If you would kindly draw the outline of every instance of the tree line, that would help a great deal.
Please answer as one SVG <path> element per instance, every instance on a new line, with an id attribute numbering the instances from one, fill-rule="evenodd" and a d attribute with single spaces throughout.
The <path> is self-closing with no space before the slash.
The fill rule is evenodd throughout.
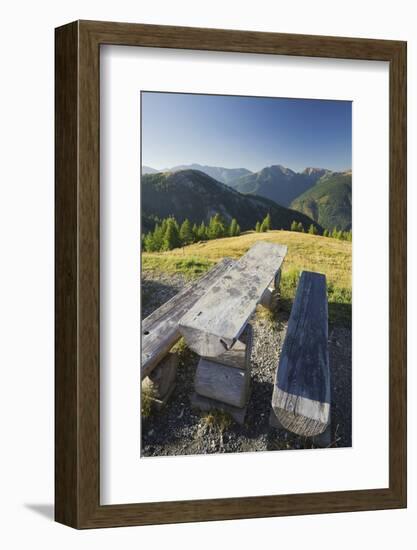
<path id="1" fill-rule="evenodd" d="M 269 213 L 268 213 L 266 217 L 264 218 L 262 222 L 257 221 L 255 228 L 256 233 L 257 232 L 266 232 L 272 229 L 271 217 Z"/>
<path id="2" fill-rule="evenodd" d="M 352 230 L 348 231 L 343 231 L 336 228 L 332 230 L 324 229 L 322 236 L 324 237 L 333 238 L 341 240 L 352 241 Z M 300 222 L 293 221 L 290 228 L 291 231 L 300 232 L 305 233 L 306 232 L 302 223 Z M 317 235 L 318 231 L 316 227 L 312 224 L 308 227 L 307 233 Z"/>
<path id="3" fill-rule="evenodd" d="M 158 221 L 155 226 L 154 230 L 142 235 L 142 249 L 147 252 L 157 252 L 170 250 L 191 244 L 196 242 L 229 237 L 239 236 L 241 233 L 241 228 L 234 217 L 228 225 L 220 214 L 214 214 L 207 225 L 203 222 L 199 225 L 193 224 L 186 218 L 180 225 L 173 216 Z M 332 231 L 325 229 L 323 233 L 323 237 L 335 238 L 341 240 L 352 241 L 352 231 L 344 231 L 334 228 Z M 318 235 L 318 230 L 316 226 L 312 224 L 306 230 L 301 222 L 293 221 L 290 227 L 291 231 L 306 233 L 314 235 Z M 258 221 L 255 226 L 255 231 L 259 233 L 268 231 L 272 229 L 271 215 L 268 213 L 262 221 Z"/>
<path id="4" fill-rule="evenodd" d="M 191 244 L 195 242 L 228 237 L 239 236 L 241 232 L 240 226 L 234 217 L 228 225 L 224 220 L 219 213 L 210 218 L 208 225 L 203 222 L 199 225 L 195 224 L 191 225 L 190 221 L 186 218 L 180 225 L 173 216 L 163 219 L 160 223 L 156 223 L 154 230 L 142 236 L 142 247 L 145 252 L 152 252 L 165 251 L 170 250 Z"/>

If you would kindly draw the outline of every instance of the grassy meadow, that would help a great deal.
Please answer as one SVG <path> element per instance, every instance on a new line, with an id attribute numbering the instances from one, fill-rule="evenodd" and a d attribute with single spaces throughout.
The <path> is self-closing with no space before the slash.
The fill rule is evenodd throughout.
<path id="1" fill-rule="evenodd" d="M 237 237 L 224 238 L 196 243 L 185 247 L 157 253 L 142 253 L 142 271 L 149 272 L 180 273 L 190 279 L 198 277 L 224 257 L 239 258 L 258 240 L 288 245 L 288 252 L 283 265 L 281 285 L 281 306 L 289 312 L 295 292 L 300 271 L 304 270 L 324 273 L 327 277 L 330 322 L 350 324 L 351 318 L 351 299 L 352 295 L 351 282 L 352 242 L 303 233 L 279 230 L 264 233 L 246 232 Z"/>

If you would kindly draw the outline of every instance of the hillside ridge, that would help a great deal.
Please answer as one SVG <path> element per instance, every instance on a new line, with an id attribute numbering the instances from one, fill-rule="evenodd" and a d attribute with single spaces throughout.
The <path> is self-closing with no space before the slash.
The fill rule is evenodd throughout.
<path id="1" fill-rule="evenodd" d="M 150 230 L 157 220 L 173 216 L 180 223 L 186 218 L 192 223 L 200 224 L 203 220 L 207 224 L 212 216 L 219 213 L 228 224 L 234 217 L 243 231 L 254 228 L 257 221 L 262 221 L 269 212 L 271 216 L 272 227 L 276 229 L 289 229 L 293 221 L 300 222 L 306 231 L 312 223 L 321 234 L 322 227 L 305 214 L 283 207 L 264 197 L 253 195 L 245 195 L 197 170 L 184 170 L 177 172 L 164 172 L 142 175 L 141 194 L 141 204 L 143 232 Z"/>

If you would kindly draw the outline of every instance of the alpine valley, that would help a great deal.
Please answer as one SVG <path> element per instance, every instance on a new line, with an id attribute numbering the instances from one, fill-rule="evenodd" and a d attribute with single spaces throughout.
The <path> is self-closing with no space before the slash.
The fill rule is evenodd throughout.
<path id="1" fill-rule="evenodd" d="M 208 222 L 210 217 L 218 213 L 228 222 L 235 217 L 243 231 L 254 228 L 256 222 L 263 219 L 268 212 L 271 216 L 272 226 L 278 229 L 289 229 L 293 221 L 300 222 L 307 229 L 312 223 L 320 233 L 325 229 L 350 230 L 352 225 L 351 203 L 352 187 L 352 171 L 336 172 L 322 168 L 306 168 L 300 173 L 280 165 L 273 165 L 256 172 L 252 172 L 244 168 L 227 168 L 191 164 L 178 166 L 161 171 L 147 166 L 142 167 L 141 191 L 142 209 L 142 233 L 152 229 L 156 221 L 172 215 L 180 222 L 187 218 L 193 223 Z"/>

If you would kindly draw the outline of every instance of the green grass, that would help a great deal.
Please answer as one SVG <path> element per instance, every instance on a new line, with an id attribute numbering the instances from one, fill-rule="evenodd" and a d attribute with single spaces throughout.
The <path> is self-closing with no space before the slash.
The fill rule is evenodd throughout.
<path id="1" fill-rule="evenodd" d="M 142 270 L 169 273 L 181 273 L 190 279 L 199 276 L 224 257 L 239 258 L 258 240 L 288 245 L 288 252 L 283 265 L 281 284 L 281 298 L 280 305 L 289 312 L 294 298 L 300 272 L 304 270 L 324 273 L 327 279 L 329 303 L 329 317 L 331 322 L 349 324 L 351 320 L 351 303 L 352 299 L 351 278 L 351 265 L 352 243 L 335 239 L 313 235 L 286 231 L 272 231 L 265 233 L 247 232 L 238 237 L 234 237 L 208 241 L 194 244 L 184 248 L 162 253 L 142 253 Z"/>
<path id="2" fill-rule="evenodd" d="M 184 275 L 190 279 L 195 278 L 204 273 L 216 264 L 216 260 L 207 259 L 200 257 L 185 256 L 181 258 L 177 254 L 163 253 L 142 253 L 142 270 L 149 272 L 179 273 Z"/>

